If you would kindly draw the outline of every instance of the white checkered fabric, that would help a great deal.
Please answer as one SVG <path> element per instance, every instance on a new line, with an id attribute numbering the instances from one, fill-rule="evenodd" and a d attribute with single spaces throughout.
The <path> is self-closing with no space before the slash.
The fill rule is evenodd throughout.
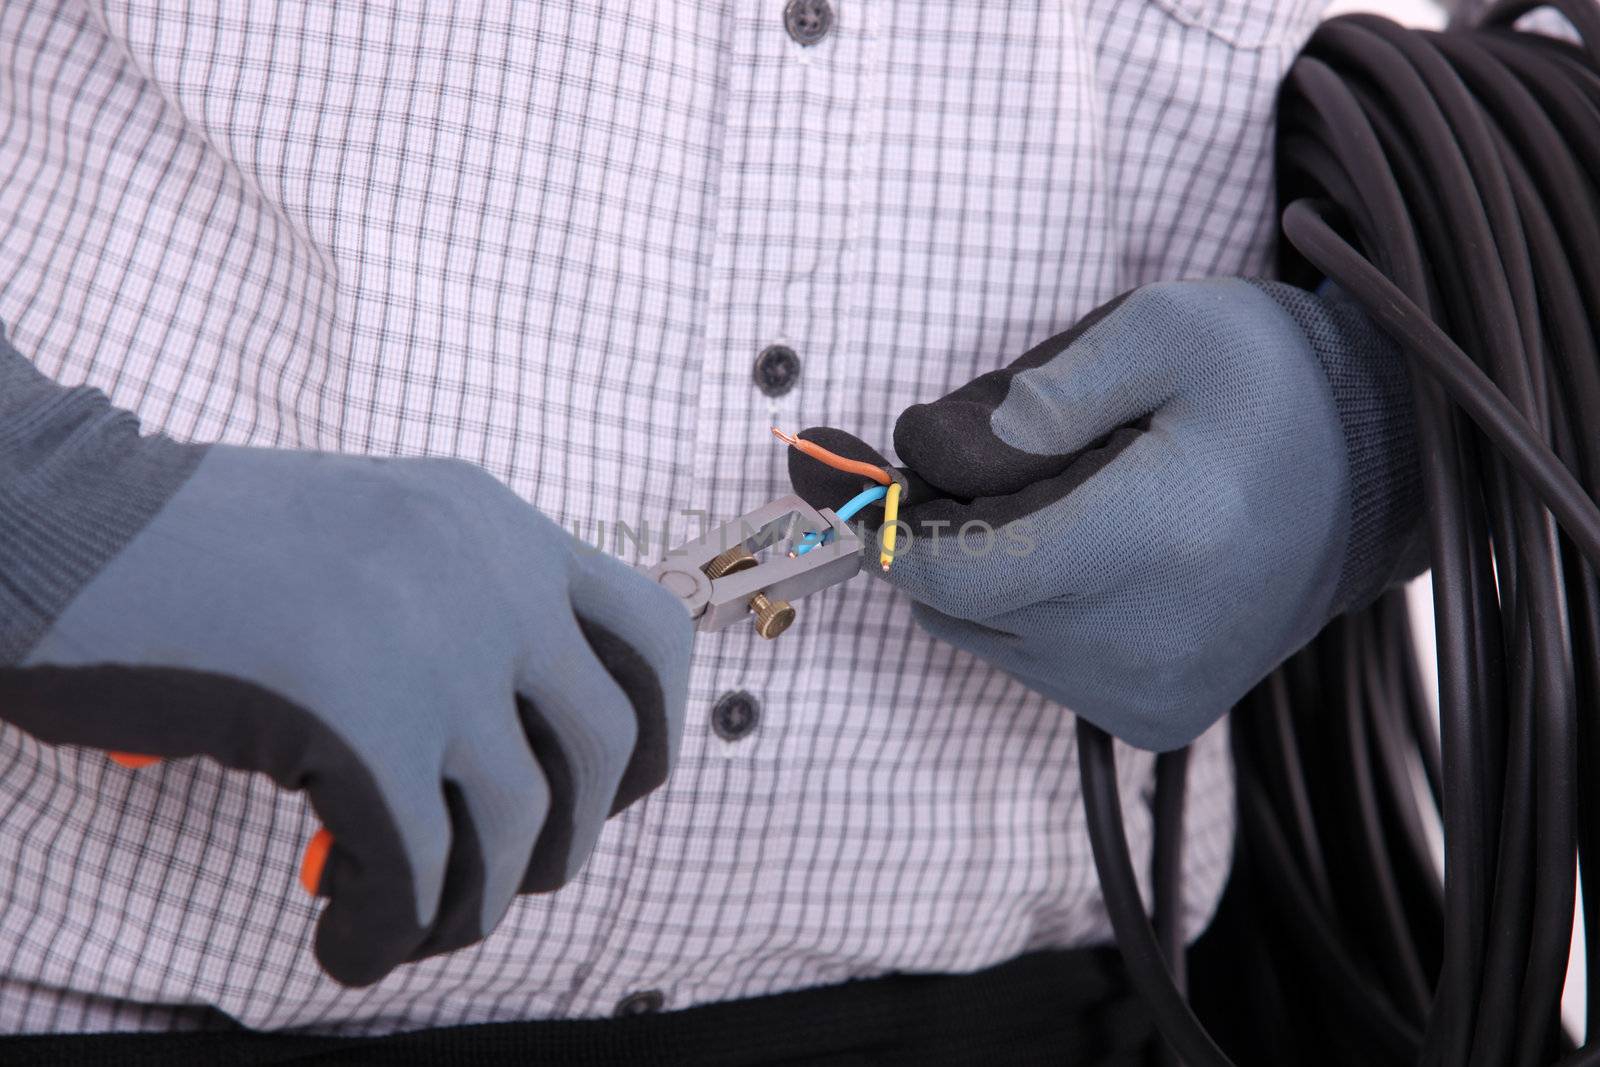
<path id="1" fill-rule="evenodd" d="M 766 428 L 832 424 L 887 446 L 896 414 L 1006 362 L 1119 291 L 1155 279 L 1266 272 L 1272 235 L 1270 116 L 1276 82 L 1317 18 L 1318 0 L 836 0 L 834 32 L 807 48 L 785 32 L 783 0 L 275 0 L 6 0 L 0 7 L 0 316 L 17 346 L 60 382 L 93 382 L 173 436 L 277 447 L 467 457 L 591 540 L 619 522 L 682 536 L 686 508 L 728 518 L 788 491 L 783 453 Z M 45 748 L 10 727 L 0 730 L 0 1030 L 204 1028 L 225 1016 L 252 1026 L 363 1034 L 473 1021 L 607 1015 L 629 993 L 658 988 L 670 1009 L 902 971 L 966 972 L 1032 949 L 1110 939 L 1081 815 L 1072 716 L 982 663 L 926 637 L 883 583 L 862 578 L 801 603 L 796 627 L 771 644 L 742 627 L 698 640 L 683 757 L 666 787 L 611 821 L 583 875 L 556 895 L 522 899 L 488 941 L 351 991 L 320 974 L 308 946 L 317 905 L 296 884 L 297 857 L 317 823 L 299 797 L 200 760 L 128 773 L 94 752 Z M 1215 729 L 1197 746 L 1185 859 L 1192 928 L 1212 911 L 1231 857 L 1232 795 L 1224 736 Z M 1135 856 L 1148 855 L 1152 758 L 1124 750 L 1120 770 Z M 780 341 L 800 354 L 799 385 L 774 401 L 753 386 L 756 354 Z M 710 729 L 710 707 L 730 689 L 760 701 L 759 728 L 732 742 Z"/>

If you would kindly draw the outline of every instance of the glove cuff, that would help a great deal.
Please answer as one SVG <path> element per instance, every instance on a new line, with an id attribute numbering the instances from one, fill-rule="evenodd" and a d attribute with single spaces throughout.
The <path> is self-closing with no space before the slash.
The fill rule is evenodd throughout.
<path id="1" fill-rule="evenodd" d="M 1414 410 L 1403 358 L 1392 341 L 1376 328 L 1354 302 L 1330 285 L 1318 295 L 1278 282 L 1255 282 L 1292 316 L 1310 343 L 1330 383 L 1347 450 L 1350 485 L 1350 527 L 1344 562 L 1331 606 L 1333 616 L 1368 605 L 1390 586 L 1417 576 L 1428 565 L 1418 448 L 1414 436 Z"/>
<path id="2" fill-rule="evenodd" d="M 158 436 L 141 437 L 135 416 L 112 406 L 105 394 L 90 387 L 62 387 L 37 371 L 0 333 L 0 665 L 19 663 L 80 589 L 147 524 L 190 475 L 205 450 Z"/>

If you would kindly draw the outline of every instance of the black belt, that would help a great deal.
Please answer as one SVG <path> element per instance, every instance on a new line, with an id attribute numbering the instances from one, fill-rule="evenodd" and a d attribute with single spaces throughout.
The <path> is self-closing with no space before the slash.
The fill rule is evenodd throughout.
<path id="1" fill-rule="evenodd" d="M 0 1041 L 0 1063 L 22 1067 L 53 1065 L 136 1067 L 182 1065 L 429 1064 L 462 1067 L 573 1065 L 577 1067 L 777 1067 L 855 1067 L 1046 1063 L 1066 1067 L 1132 1067 L 1145 1063 L 1152 1032 L 1145 1008 L 1127 986 L 1121 963 L 1109 948 L 1035 953 L 969 976 L 892 976 L 815 989 L 619 1019 L 560 1020 L 447 1027 L 371 1038 L 341 1038 L 231 1030 L 220 1032 L 27 1036 Z"/>

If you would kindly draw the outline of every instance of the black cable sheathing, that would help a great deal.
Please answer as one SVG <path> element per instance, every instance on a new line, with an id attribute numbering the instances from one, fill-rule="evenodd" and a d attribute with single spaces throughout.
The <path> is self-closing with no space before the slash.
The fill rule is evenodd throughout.
<path id="1" fill-rule="evenodd" d="M 1167 1042 L 1188 1067 L 1227 1067 L 1230 1062 L 1199 1022 L 1179 992 L 1144 908 L 1127 842 L 1116 784 L 1115 757 L 1110 736 L 1081 717 L 1077 725 L 1080 770 L 1091 843 L 1111 924 L 1133 986 L 1150 1005 Z"/>
<path id="2" fill-rule="evenodd" d="M 1182 879 L 1184 819 L 1188 772 L 1189 748 L 1183 748 L 1160 754 L 1156 759 L 1151 873 L 1155 936 L 1177 992 L 1183 997 L 1188 993 L 1186 936 Z M 1169 1048 L 1164 1050 L 1166 1065 L 1181 1067 L 1181 1062 Z"/>
<path id="3" fill-rule="evenodd" d="M 1239 843 L 1234 880 L 1253 906 L 1255 923 L 1233 923 L 1248 988 L 1272 990 L 1279 1017 L 1252 1027 L 1247 1012 L 1223 1019 L 1235 1059 L 1255 1063 L 1267 1048 L 1280 1061 L 1481 1065 L 1600 1064 L 1599 1044 L 1573 1053 L 1559 1018 L 1580 860 L 1586 890 L 1600 886 L 1600 398 L 1600 6 L 1590 0 L 1501 0 L 1478 28 L 1441 34 L 1406 30 L 1375 16 L 1353 15 L 1323 23 L 1286 77 L 1278 105 L 1277 178 L 1283 228 L 1280 276 L 1307 287 L 1335 283 L 1399 343 L 1411 378 L 1433 584 L 1439 689 L 1437 734 L 1398 593 L 1335 623 L 1244 700 L 1231 718 L 1239 786 Z M 1170 981 L 1133 880 L 1121 829 L 1109 739 L 1080 725 L 1086 815 L 1114 929 L 1162 1033 L 1188 1063 L 1218 1063 L 1200 1024 Z M 1516 31 L 1511 24 L 1539 6 L 1555 6 L 1577 30 L 1579 43 Z M 1600 976 L 1600 890 L 1583 895 L 1589 972 Z M 1600 1038 L 1600 982 L 1590 981 L 1589 1028 Z M 1443 832 L 1443 884 L 1433 849 Z"/>

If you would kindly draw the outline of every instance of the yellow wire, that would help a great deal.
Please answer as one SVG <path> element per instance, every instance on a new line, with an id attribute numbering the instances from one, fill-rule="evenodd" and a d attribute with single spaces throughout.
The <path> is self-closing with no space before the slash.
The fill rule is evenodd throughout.
<path id="1" fill-rule="evenodd" d="M 902 486 L 896 480 L 888 486 L 884 504 L 884 520 L 882 542 L 880 554 L 880 566 L 883 571 L 888 571 L 892 562 L 897 538 L 898 512 Z"/>

